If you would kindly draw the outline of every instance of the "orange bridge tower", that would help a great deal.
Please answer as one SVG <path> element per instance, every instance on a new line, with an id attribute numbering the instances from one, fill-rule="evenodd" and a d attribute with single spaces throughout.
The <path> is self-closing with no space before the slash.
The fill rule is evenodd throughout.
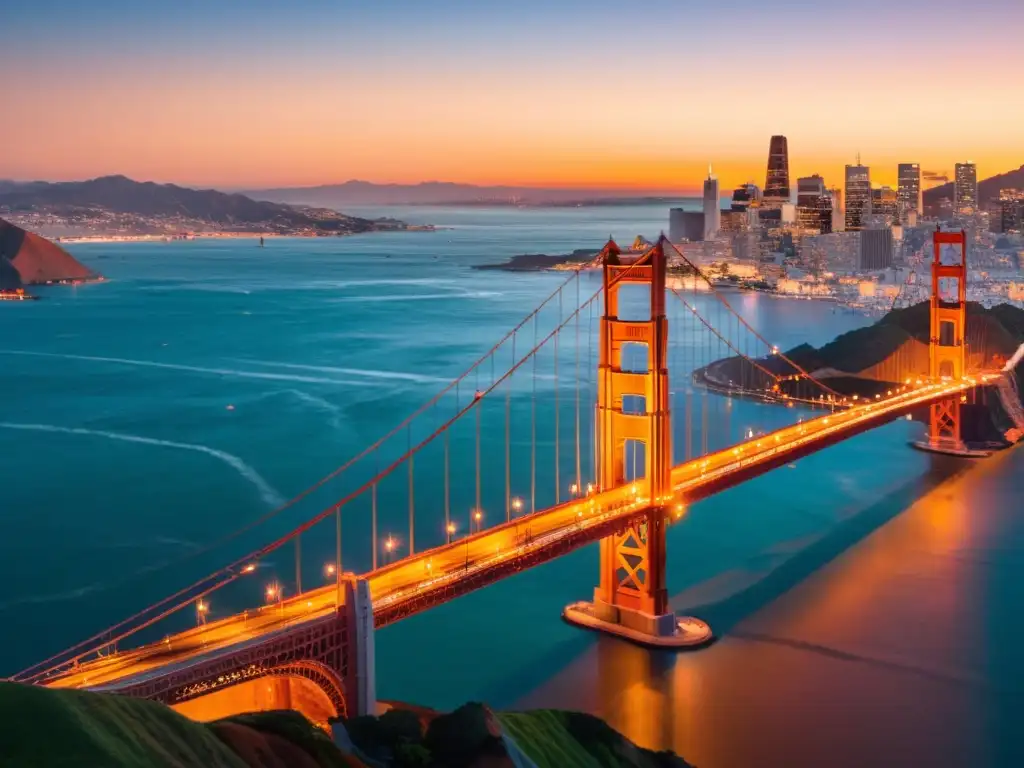
<path id="1" fill-rule="evenodd" d="M 576 603 L 565 610 L 564 616 L 569 622 L 615 634 L 645 644 L 660 646 L 692 646 L 708 641 L 711 629 L 697 619 L 678 619 L 669 607 L 666 586 L 666 530 L 674 495 L 671 480 L 672 457 L 668 359 L 668 325 L 665 308 L 667 264 L 663 237 L 641 252 L 624 252 L 610 239 L 599 257 L 603 272 L 604 314 L 600 322 L 599 361 L 596 425 L 598 487 L 601 491 L 628 486 L 623 502 L 636 502 L 638 515 L 600 542 L 600 578 L 592 603 Z M 629 284 L 649 286 L 649 317 L 637 320 L 624 320 L 619 318 L 619 288 Z M 623 370 L 623 347 L 629 343 L 647 347 L 646 364 L 642 370 Z M 626 474 L 627 444 L 644 447 L 643 477 L 630 478 Z"/>
<path id="2" fill-rule="evenodd" d="M 936 231 L 933 236 L 932 291 L 930 305 L 930 332 L 929 337 L 930 375 L 935 382 L 943 379 L 960 380 L 966 373 L 966 234 L 963 230 L 956 232 Z M 961 435 L 961 396 L 930 405 L 929 428 L 927 440 L 919 444 L 920 448 L 945 453 L 964 454 L 968 452 Z M 942 259 L 944 250 L 951 258 Z"/>

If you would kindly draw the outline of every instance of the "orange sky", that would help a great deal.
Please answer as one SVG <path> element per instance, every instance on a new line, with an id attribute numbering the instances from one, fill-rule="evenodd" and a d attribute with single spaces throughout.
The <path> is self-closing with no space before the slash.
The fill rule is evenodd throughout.
<path id="1" fill-rule="evenodd" d="M 789 138 L 792 177 L 820 172 L 829 184 L 842 185 L 843 166 L 860 153 L 875 183 L 895 183 L 896 163 L 916 161 L 926 170 L 952 172 L 955 161 L 974 160 L 983 178 L 1024 164 L 1024 100 L 1018 97 L 1024 50 L 1009 26 L 999 26 L 996 0 L 978 0 L 987 28 L 974 28 L 953 57 L 930 42 L 929 25 L 948 34 L 958 20 L 936 21 L 925 13 L 945 5 L 945 0 L 921 7 L 912 27 L 887 31 L 858 50 L 839 15 L 812 28 L 808 17 L 779 11 L 782 26 L 772 32 L 773 45 L 798 52 L 769 62 L 756 58 L 766 18 L 727 17 L 705 9 L 681 18 L 716 34 L 700 38 L 692 31 L 644 45 L 624 38 L 606 55 L 597 55 L 586 29 L 562 47 L 537 26 L 513 27 L 514 18 L 471 17 L 479 29 L 453 29 L 457 22 L 392 31 L 381 19 L 338 17 L 336 30 L 310 17 L 309 26 L 256 40 L 239 35 L 193 45 L 186 35 L 173 45 L 163 39 L 114 38 L 122 49 L 106 54 L 100 27 L 72 54 L 65 49 L 5 83 L 7 104 L 18 104 L 0 123 L 0 178 L 72 179 L 120 172 L 139 179 L 236 188 L 313 185 L 357 178 L 380 182 L 455 181 L 472 183 L 680 190 L 697 188 L 711 161 L 724 190 L 749 179 L 763 185 L 769 136 L 781 132 Z M 1024 23 L 1024 3 L 1002 6 L 1019 31 Z M 13 56 L 0 31 L 0 70 L 12 72 Z M 569 14 L 568 2 L 560 19 L 571 29 L 582 10 Z M 353 35 L 357 23 L 373 29 L 375 36 Z M 383 0 L 412 14 L 418 6 Z M 624 12 L 599 2 L 603 14 Z M 438 0 L 469 13 L 467 4 Z"/>

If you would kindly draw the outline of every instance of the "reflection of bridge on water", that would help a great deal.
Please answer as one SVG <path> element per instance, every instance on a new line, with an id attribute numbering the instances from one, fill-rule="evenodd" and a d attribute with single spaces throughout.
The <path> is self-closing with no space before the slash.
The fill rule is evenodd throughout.
<path id="1" fill-rule="evenodd" d="M 569 620 L 652 645 L 696 645 L 710 638 L 706 624 L 678 619 L 670 609 L 665 588 L 665 528 L 683 516 L 688 505 L 908 413 L 930 412 L 931 449 L 959 451 L 959 408 L 981 387 L 1003 380 L 998 372 L 967 373 L 963 315 L 943 307 L 936 322 L 953 324 L 953 346 L 936 351 L 936 340 L 949 337 L 949 329 L 933 334 L 932 363 L 953 364 L 955 376 L 907 380 L 869 398 L 845 397 L 771 345 L 712 288 L 681 290 L 666 284 L 666 263 L 671 246 L 665 239 L 625 253 L 610 240 L 601 253 L 602 286 L 581 300 L 583 273 L 576 271 L 530 315 L 458 379 L 374 445 L 289 503 L 256 523 L 260 525 L 345 472 L 355 485 L 337 501 L 292 531 L 103 633 L 25 671 L 15 679 L 57 687 L 87 688 L 161 700 L 200 720 L 256 709 L 291 707 L 321 722 L 338 714 L 369 712 L 375 707 L 373 630 L 594 542 L 601 541 L 601 568 L 593 601 L 566 611 Z M 289 543 L 296 548 L 295 596 L 285 599 L 279 586 L 268 591 L 269 605 L 209 622 L 200 603 L 200 625 L 126 650 L 126 642 L 170 615 L 255 579 L 255 562 Z M 783 402 L 790 407 L 760 410 L 767 423 L 735 440 L 729 421 L 712 414 L 708 389 L 669 388 L 669 371 L 698 371 L 726 355 L 742 361 L 735 392 Z M 342 568 L 342 515 L 366 502 L 372 515 L 370 568 L 357 577 Z M 396 505 L 386 483 L 404 486 L 409 526 L 405 542 L 387 535 L 383 554 L 390 559 L 400 545 L 407 554 L 381 566 L 377 507 Z M 335 539 L 335 560 L 327 566 L 330 584 L 302 590 L 301 542 L 316 535 Z M 417 472 L 443 477 L 443 499 L 416 494 Z M 452 465 L 452 442 L 472 443 L 472 469 Z M 461 500 L 473 495 L 468 535 L 454 537 Z M 530 420 L 512 418 L 512 397 L 529 399 Z M 550 461 L 554 488 L 538 487 L 538 464 Z M 672 410 L 684 426 L 682 445 L 672 439 Z M 483 511 L 504 506 L 504 519 L 492 526 Z M 529 462 L 513 448 L 529 432 Z M 527 468 L 530 492 L 524 499 L 512 492 L 526 484 Z M 483 446 L 489 436 L 503 436 L 503 446 Z M 426 532 L 423 509 L 438 511 Z"/>

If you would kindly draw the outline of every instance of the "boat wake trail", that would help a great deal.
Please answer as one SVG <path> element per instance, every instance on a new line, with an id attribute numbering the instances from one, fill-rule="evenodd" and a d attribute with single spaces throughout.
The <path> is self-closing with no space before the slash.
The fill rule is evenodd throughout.
<path id="1" fill-rule="evenodd" d="M 255 398 L 253 401 L 257 401 L 282 395 L 289 395 L 306 404 L 330 414 L 330 426 L 335 429 L 340 429 L 342 425 L 342 408 L 324 399 L 297 389 L 286 389 L 266 393 Z"/>
<path id="2" fill-rule="evenodd" d="M 413 373 L 378 370 L 296 364 L 248 359 L 236 359 L 235 362 L 294 370 L 301 370 L 324 373 L 333 373 L 377 379 L 384 379 L 406 381 L 417 383 L 441 383 L 446 384 L 450 383 L 451 379 Z"/>
<path id="3" fill-rule="evenodd" d="M 203 445 L 176 442 L 128 434 L 82 428 L 73 428 L 42 424 L 0 422 L 0 428 L 5 429 L 98 437 L 125 442 L 193 451 L 211 456 L 225 463 L 256 488 L 262 500 L 271 507 L 281 506 L 285 500 L 258 472 L 235 455 Z"/>
<path id="4" fill-rule="evenodd" d="M 344 386 L 374 386 L 368 382 L 290 374 L 203 367 L 179 364 L 121 358 L 40 352 L 20 350 L 0 350 L 0 354 L 41 357 L 96 362 L 103 362 L 124 365 L 184 371 L 198 373 L 246 378 Z"/>

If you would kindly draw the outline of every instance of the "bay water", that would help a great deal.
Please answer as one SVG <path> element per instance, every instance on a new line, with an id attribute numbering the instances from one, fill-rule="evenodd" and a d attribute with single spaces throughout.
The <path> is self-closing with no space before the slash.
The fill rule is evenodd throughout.
<path id="1" fill-rule="evenodd" d="M 109 278 L 102 284 L 41 289 L 45 300 L 0 306 L 0 663 L 0 675 L 10 674 L 97 631 L 290 529 L 349 490 L 343 478 L 248 534 L 207 552 L 204 546 L 246 525 L 338 467 L 455 378 L 567 278 L 564 274 L 472 270 L 520 253 L 560 253 L 659 233 L 668 213 L 655 205 L 573 209 L 423 208 L 352 211 L 447 227 L 436 232 L 382 233 L 335 239 L 218 240 L 70 245 L 73 255 Z M 700 765 L 1011 764 L 1020 743 L 1011 724 L 1021 712 L 1024 672 L 1016 647 L 1024 601 L 1019 451 L 975 467 L 918 454 L 906 446 L 921 426 L 900 420 L 693 506 L 669 534 L 669 585 L 674 607 L 706 618 L 722 639 L 708 650 L 686 655 L 653 653 L 569 627 L 558 618 L 564 604 L 590 596 L 597 574 L 597 547 L 592 546 L 385 629 L 376 636 L 379 696 L 443 708 L 478 699 L 498 707 L 555 706 L 594 712 L 645 746 L 674 749 Z M 871 321 L 826 304 L 739 293 L 729 298 L 764 336 L 785 349 L 803 341 L 817 345 Z M 416 475 L 416 538 L 435 545 L 444 536 L 437 456 Z M 465 532 L 474 495 L 472 431 L 453 438 L 453 517 Z M 727 419 L 733 437 L 780 422 L 784 410 L 711 396 L 712 420 Z M 529 496 L 528 432 L 535 381 L 515 388 L 509 400 L 516 426 L 515 491 Z M 371 566 L 368 506 L 354 504 L 343 512 L 345 567 L 360 571 Z M 553 422 L 552 389 L 562 392 L 561 433 L 571 445 L 574 391 L 562 368 L 540 371 L 544 399 L 535 414 L 541 433 Z M 308 587 L 333 557 L 333 524 L 303 537 L 303 577 Z M 404 546 L 408 503 L 399 482 L 382 496 L 381 531 Z M 264 558 L 250 598 L 270 579 L 294 587 L 293 551 L 282 549 Z M 485 415 L 485 468 L 502 467 L 502 410 Z M 487 515 L 503 516 L 504 476 L 489 469 L 484 475 Z M 539 467 L 537 507 L 554 500 L 554 469 Z M 243 594 L 210 598 L 214 615 L 238 609 Z M 572 448 L 561 456 L 559 488 L 574 476 Z M 582 277 L 583 295 L 597 289 L 596 277 Z M 471 379 L 459 396 L 463 405 L 480 381 Z M 591 480 L 585 444 L 582 477 Z M 676 426 L 676 454 L 686 441 Z"/>

